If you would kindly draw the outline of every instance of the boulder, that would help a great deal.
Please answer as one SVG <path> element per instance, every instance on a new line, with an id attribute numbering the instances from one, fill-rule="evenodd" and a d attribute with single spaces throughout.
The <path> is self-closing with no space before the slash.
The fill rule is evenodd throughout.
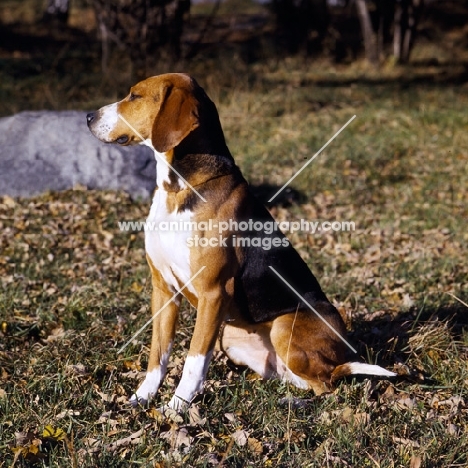
<path id="1" fill-rule="evenodd" d="M 122 147 L 115 145 L 102 143 L 89 132 L 86 122 L 86 112 L 74 111 L 27 111 L 8 117 L 0 118 L 0 195 L 29 197 L 48 191 L 58 191 L 72 188 L 78 184 L 93 189 L 125 190 L 134 198 L 147 198 L 151 196 L 155 186 L 156 163 L 152 150 L 145 146 Z"/>

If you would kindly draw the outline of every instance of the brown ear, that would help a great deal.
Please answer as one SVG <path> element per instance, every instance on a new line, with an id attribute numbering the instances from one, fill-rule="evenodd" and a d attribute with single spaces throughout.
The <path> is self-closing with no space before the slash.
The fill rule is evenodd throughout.
<path id="1" fill-rule="evenodd" d="M 152 131 L 152 144 L 157 151 L 162 153 L 174 148 L 192 131 L 198 127 L 197 102 L 190 92 L 181 88 L 169 87 L 165 91 L 160 110 L 154 121 Z"/>

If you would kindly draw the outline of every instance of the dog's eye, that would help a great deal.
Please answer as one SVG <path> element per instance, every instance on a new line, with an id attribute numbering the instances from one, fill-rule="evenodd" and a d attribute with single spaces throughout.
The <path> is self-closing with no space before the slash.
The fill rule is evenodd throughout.
<path id="1" fill-rule="evenodd" d="M 135 100 L 136 99 L 141 98 L 141 96 L 136 94 L 132 92 L 131 92 L 128 100 L 131 101 Z"/>

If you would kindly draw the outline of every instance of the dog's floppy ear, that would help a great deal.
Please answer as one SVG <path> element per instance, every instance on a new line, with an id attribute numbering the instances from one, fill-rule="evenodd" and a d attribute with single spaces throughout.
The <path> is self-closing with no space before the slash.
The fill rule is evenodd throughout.
<path id="1" fill-rule="evenodd" d="M 157 151 L 162 153 L 174 148 L 192 131 L 199 126 L 198 117 L 198 104 L 195 98 L 188 90 L 181 88 L 168 85 L 163 91 L 161 106 L 153 124 L 152 133 L 152 144 Z"/>

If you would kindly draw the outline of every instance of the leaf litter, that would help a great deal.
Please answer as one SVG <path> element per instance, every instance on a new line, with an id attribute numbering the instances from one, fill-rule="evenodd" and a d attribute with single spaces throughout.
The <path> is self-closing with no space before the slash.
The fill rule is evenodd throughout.
<path id="1" fill-rule="evenodd" d="M 241 419 L 235 411 L 224 411 L 221 425 L 208 415 L 202 417 L 197 406 L 186 420 L 167 420 L 154 407 L 143 413 L 126 408 L 128 394 L 141 378 L 146 367 L 147 343 L 143 338 L 132 343 L 132 352 L 121 359 L 109 352 L 129 336 L 133 321 L 147 319 L 149 286 L 142 235 L 137 233 L 122 233 L 117 228 L 117 219 L 143 220 L 147 213 L 147 204 L 131 202 L 125 194 L 78 190 L 24 200 L 0 199 L 0 248 L 0 282 L 2 294 L 0 357 L 1 377 L 0 401 L 18 391 L 27 392 L 27 381 L 17 377 L 22 373 L 31 379 L 44 362 L 53 362 L 73 383 L 75 395 L 91 388 L 102 410 L 92 421 L 103 433 L 88 431 L 81 438 L 80 456 L 108 452 L 128 456 L 131 447 L 142 446 L 148 438 L 156 437 L 165 442 L 165 457 L 182 460 L 203 445 L 210 464 L 221 464 L 241 450 L 247 450 L 268 464 L 280 446 L 310 443 L 309 431 L 301 429 L 283 433 L 281 437 L 269 436 L 271 429 L 249 423 L 249 410 L 245 409 Z M 326 289 L 332 287 L 338 273 L 344 285 L 349 278 L 353 285 L 348 295 L 335 302 L 338 308 L 348 314 L 350 329 L 359 321 L 361 329 L 357 336 L 382 344 L 382 337 L 389 336 L 387 329 L 396 323 L 409 338 L 400 345 L 402 335 L 394 332 L 389 342 L 405 361 L 397 364 L 408 377 L 427 374 L 427 369 L 449 369 L 454 355 L 465 352 L 465 360 L 458 360 L 460 381 L 457 385 L 467 387 L 466 347 L 459 347 L 463 336 L 454 341 L 450 322 L 426 317 L 415 325 L 414 320 L 424 297 L 441 298 L 446 292 L 460 297 L 468 274 L 466 263 L 459 263 L 459 253 L 464 251 L 463 240 L 448 230 L 420 228 L 418 236 L 409 236 L 395 223 L 386 227 L 367 206 L 362 206 L 370 212 L 352 236 L 323 234 L 315 236 L 296 233 L 293 241 L 308 262 L 314 257 L 314 268 Z M 276 406 L 290 408 L 294 415 L 307 414 L 294 420 L 299 427 L 301 418 L 316 421 L 330 430 L 335 427 L 371 427 L 384 414 L 404 414 L 416 422 L 441 421 L 448 437 L 458 437 L 467 430 L 466 395 L 451 395 L 448 389 L 423 390 L 390 385 L 364 390 L 364 400 L 353 401 L 352 391 L 341 387 L 335 395 L 339 408 L 330 398 L 318 415 L 309 414 L 321 400 L 298 395 Z M 331 193 L 317 194 L 314 202 L 289 210 L 275 206 L 270 210 L 278 220 L 293 220 L 295 216 L 313 216 L 320 219 L 333 219 L 344 213 L 355 213 L 355 205 Z M 43 443 L 46 439 L 38 423 L 12 444 L 13 459 L 44 460 Z M 84 404 L 77 409 L 61 407 L 51 422 L 42 426 L 64 431 L 70 444 L 71 433 L 65 431 L 66 426 L 89 416 Z M 421 437 L 414 439 L 403 431 L 391 439 L 396 446 L 422 450 L 426 445 Z M 169 371 L 167 393 L 174 386 L 180 375 L 184 352 L 177 349 Z M 207 383 L 210 391 L 227 393 L 240 374 L 226 370 L 223 363 L 223 377 L 227 384 Z M 185 322 L 179 333 L 182 348 L 188 345 L 192 326 L 187 308 L 181 315 Z M 331 442 L 321 452 L 327 461 L 347 465 L 346 458 L 335 452 Z M 35 350 L 35 363 L 22 364 L 20 345 Z M 96 363 L 88 353 L 100 346 L 107 347 L 103 363 Z M 377 320 L 383 325 L 365 330 L 365 323 Z M 340 392 L 349 392 L 351 402 L 341 401 Z M 420 456 L 412 455 L 411 466 L 418 466 Z M 256 387 L 256 380 L 246 374 L 246 382 Z M 322 437 L 319 428 L 315 445 L 317 451 Z M 437 266 L 445 264 L 444 275 L 437 274 Z M 132 421 L 139 421 L 139 429 L 131 431 Z M 415 279 L 412 284 L 405 280 L 409 273 Z M 37 403 L 38 391 L 31 398 Z M 212 430 L 213 424 L 225 429 Z M 411 271 L 403 271 L 405 264 Z M 56 438 L 58 444 L 67 443 Z M 8 383 L 14 382 L 17 390 Z"/>

